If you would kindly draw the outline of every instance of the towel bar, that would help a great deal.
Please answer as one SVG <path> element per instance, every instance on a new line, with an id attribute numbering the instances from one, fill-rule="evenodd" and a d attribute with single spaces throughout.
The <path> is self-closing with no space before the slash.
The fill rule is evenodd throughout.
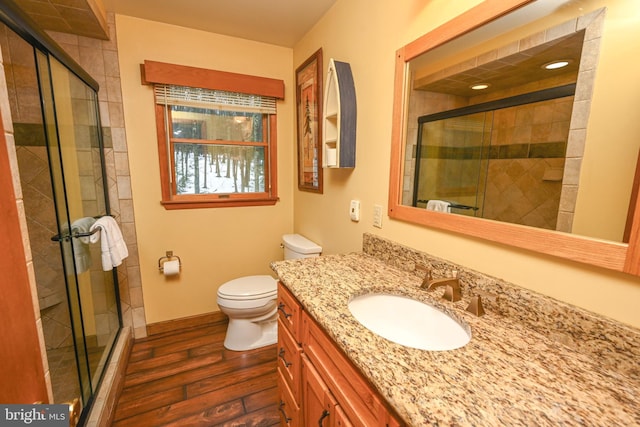
<path id="1" fill-rule="evenodd" d="M 70 233 L 58 234 L 51 237 L 51 241 L 58 242 L 62 240 L 69 240 L 72 238 L 88 237 L 96 233 L 99 229 L 95 228 L 93 231 L 77 233 Z M 114 216 L 112 215 L 99 215 L 92 218 L 98 219 L 104 216 Z"/>
<path id="2" fill-rule="evenodd" d="M 475 211 L 479 209 L 478 207 L 460 204 L 453 202 L 449 202 L 451 208 L 460 209 L 470 210 L 474 210 Z M 417 200 L 417 203 L 428 203 L 429 200 Z"/>

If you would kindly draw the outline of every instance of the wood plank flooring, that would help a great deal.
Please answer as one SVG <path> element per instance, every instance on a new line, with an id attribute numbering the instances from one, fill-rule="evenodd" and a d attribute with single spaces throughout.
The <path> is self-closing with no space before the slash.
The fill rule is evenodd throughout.
<path id="1" fill-rule="evenodd" d="M 279 425 L 277 383 L 276 345 L 245 352 L 235 352 L 224 349 L 223 344 L 227 322 L 223 322 L 172 332 L 168 332 L 135 341 L 127 368 L 123 391 L 116 406 L 113 427 L 200 426 L 239 426 L 262 427 Z"/>

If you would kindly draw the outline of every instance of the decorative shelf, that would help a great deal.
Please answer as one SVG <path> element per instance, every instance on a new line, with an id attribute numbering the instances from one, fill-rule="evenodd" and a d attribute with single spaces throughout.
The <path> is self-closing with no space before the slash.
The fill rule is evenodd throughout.
<path id="1" fill-rule="evenodd" d="M 354 82 L 350 65 L 330 58 L 325 88 L 323 127 L 323 167 L 330 168 L 355 168 L 356 134 L 357 110 Z"/>

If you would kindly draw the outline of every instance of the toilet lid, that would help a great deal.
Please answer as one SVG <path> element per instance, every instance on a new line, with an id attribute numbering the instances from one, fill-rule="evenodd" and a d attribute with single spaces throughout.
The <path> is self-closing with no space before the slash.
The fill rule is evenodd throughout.
<path id="1" fill-rule="evenodd" d="M 258 275 L 254 276 L 248 276 L 235 279 L 227 282 L 220 286 L 218 290 L 218 295 L 226 299 L 243 300 L 262 298 L 270 296 L 275 296 L 277 293 L 277 284 L 276 279 L 268 275 Z"/>

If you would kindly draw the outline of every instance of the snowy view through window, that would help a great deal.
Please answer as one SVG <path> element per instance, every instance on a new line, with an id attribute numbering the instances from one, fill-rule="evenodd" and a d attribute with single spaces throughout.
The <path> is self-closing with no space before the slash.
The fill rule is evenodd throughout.
<path id="1" fill-rule="evenodd" d="M 176 194 L 221 194 L 265 192 L 265 151 L 267 144 L 263 139 L 264 129 L 263 114 L 203 109 L 199 108 L 172 106 L 172 143 L 174 155 L 174 175 L 176 187 Z"/>

